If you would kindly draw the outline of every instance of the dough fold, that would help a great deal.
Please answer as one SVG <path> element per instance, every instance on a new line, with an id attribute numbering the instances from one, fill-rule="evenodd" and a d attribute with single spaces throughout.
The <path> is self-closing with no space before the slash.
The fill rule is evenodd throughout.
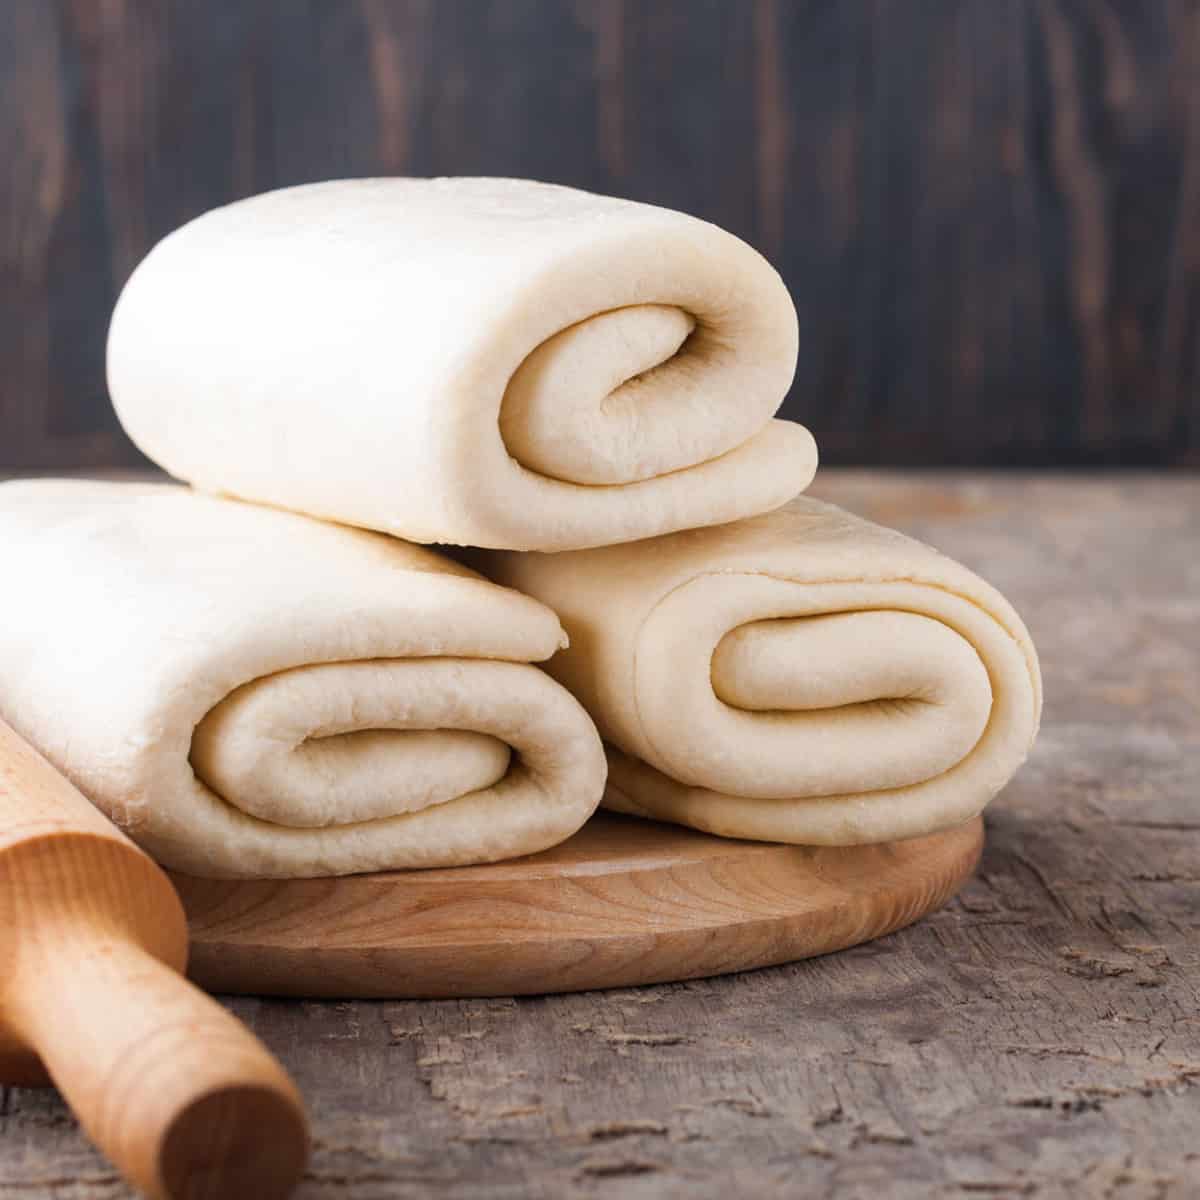
<path id="1" fill-rule="evenodd" d="M 778 507 L 807 485 L 817 464 L 814 440 L 802 426 L 772 419 L 792 381 L 797 351 L 796 313 L 779 275 L 750 246 L 708 222 L 661 208 L 518 179 L 345 179 L 267 193 L 209 212 L 163 239 L 135 271 L 116 305 L 108 343 L 109 386 L 118 415 L 138 447 L 172 474 L 199 487 L 427 542 L 519 549 L 559 550 L 601 545 L 738 519 Z"/>
<path id="2" fill-rule="evenodd" d="M 730 836 L 812 844 L 855 844 L 918 836 L 957 824 L 977 814 L 1023 762 L 1035 736 L 1041 708 L 1040 674 L 1034 647 L 1019 617 L 1000 594 L 964 567 L 916 541 L 813 499 L 800 497 L 778 511 L 741 522 L 618 546 L 556 555 L 492 552 L 474 559 L 491 578 L 540 599 L 558 613 L 571 641 L 546 667 L 584 703 L 608 744 L 610 767 L 606 806 Z"/>
<path id="3" fill-rule="evenodd" d="M 166 486 L 39 479 L 0 485 L 0 538 L 6 570 L 0 605 L 0 714 L 161 863 L 185 872 L 218 877 L 298 877 L 486 862 L 545 849 L 575 832 L 600 801 L 606 770 L 602 746 L 589 718 L 572 696 L 530 662 L 550 656 L 565 639 L 554 613 L 532 599 L 501 588 L 430 551 L 384 536 Z"/>

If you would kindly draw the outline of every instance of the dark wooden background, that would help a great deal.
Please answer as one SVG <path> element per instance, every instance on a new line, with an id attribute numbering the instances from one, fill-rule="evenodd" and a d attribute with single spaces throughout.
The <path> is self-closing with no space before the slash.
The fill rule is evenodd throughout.
<path id="1" fill-rule="evenodd" d="M 0 467 L 124 464 L 138 460 L 111 417 L 102 377 L 106 320 L 118 287 L 159 236 L 204 209 L 262 189 L 332 176 L 378 173 L 496 173 L 539 177 L 662 203 L 707 216 L 750 240 L 780 264 L 797 300 L 802 330 L 800 370 L 786 410 L 815 430 L 826 461 L 877 463 L 1200 463 L 1200 226 L 1200 7 L 1192 0 L 196 0 L 0 0 Z"/>

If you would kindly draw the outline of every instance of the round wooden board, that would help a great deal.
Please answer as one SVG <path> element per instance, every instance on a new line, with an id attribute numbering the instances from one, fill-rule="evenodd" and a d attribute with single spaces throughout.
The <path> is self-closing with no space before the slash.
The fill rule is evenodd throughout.
<path id="1" fill-rule="evenodd" d="M 339 998 L 445 998 L 562 992 L 682 980 L 783 963 L 852 946 L 909 924 L 947 901 L 972 873 L 983 845 L 982 819 L 934 836 L 883 845 L 837 848 L 784 846 L 719 838 L 677 827 L 602 812 L 566 843 L 543 853 L 494 865 L 303 880 L 210 880 L 172 874 L 189 916 L 192 942 L 190 976 L 215 992 Z"/>

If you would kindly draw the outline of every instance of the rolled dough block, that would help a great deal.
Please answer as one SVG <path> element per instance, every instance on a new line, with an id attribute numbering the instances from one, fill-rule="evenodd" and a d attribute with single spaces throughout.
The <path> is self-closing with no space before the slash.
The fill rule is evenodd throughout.
<path id="1" fill-rule="evenodd" d="M 153 461 L 195 486 L 427 542 L 520 549 L 559 550 L 608 544 L 737 519 L 777 507 L 808 485 L 817 462 L 813 438 L 802 426 L 772 419 L 792 381 L 797 351 L 796 313 L 778 273 L 742 240 L 702 220 L 656 207 L 523 180 L 455 178 L 338 180 L 267 193 L 206 213 L 162 240 L 135 271 L 115 307 L 108 345 L 109 388 L 124 429 Z"/>
<path id="2" fill-rule="evenodd" d="M 0 714 L 159 861 L 184 873 L 229 877 L 297 877 L 488 862 L 547 848 L 572 834 L 594 810 L 603 792 L 606 759 L 591 720 L 569 693 L 531 663 L 549 656 L 565 641 L 557 618 L 541 603 L 494 585 L 431 551 L 380 535 L 168 486 L 38 479 L 0 486 L 4 583 L 0 591 Z"/>
<path id="3" fill-rule="evenodd" d="M 998 592 L 961 565 L 914 540 L 805 496 L 777 511 L 741 522 L 618 546 L 561 554 L 485 553 L 473 559 L 492 578 L 541 600 L 558 613 L 571 641 L 546 667 L 583 702 L 609 745 L 608 807 L 735 837 L 818 844 L 855 844 L 913 837 L 956 825 L 979 813 L 1024 760 L 1037 730 L 1041 704 L 1040 666 L 1021 618 Z"/>

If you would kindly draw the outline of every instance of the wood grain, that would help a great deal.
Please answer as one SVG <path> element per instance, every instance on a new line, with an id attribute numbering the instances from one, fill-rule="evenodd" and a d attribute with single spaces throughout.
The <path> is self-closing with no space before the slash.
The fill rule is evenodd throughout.
<path id="1" fill-rule="evenodd" d="M 117 427 L 104 391 L 103 350 L 108 315 L 119 286 L 155 239 L 207 208 L 264 189 L 336 175 L 494 173 L 533 176 L 684 208 L 725 225 L 761 248 L 780 266 L 800 310 L 802 355 L 786 413 L 811 425 L 828 463 L 1200 463 L 1200 244 L 1194 218 L 1200 189 L 1200 8 L 1191 0 L 968 0 L 807 3 L 764 0 L 241 0 L 6 0 L 0 21 L 0 467 L 128 465 L 138 458 Z"/>
<path id="2" fill-rule="evenodd" d="M 598 814 L 575 837 L 547 852 L 491 866 L 292 881 L 230 881 L 171 876 L 188 913 L 192 942 L 190 976 L 204 987 L 220 992 L 321 997 L 440 998 L 548 993 L 677 981 L 787 962 L 859 944 L 912 922 L 948 900 L 974 868 L 983 841 L 980 820 L 946 833 L 891 845 L 841 848 L 804 848 L 735 841 L 613 814 Z"/>
<path id="3" fill-rule="evenodd" d="M 842 953 L 723 978 L 633 989 L 514 999 L 329 1003 L 237 998 L 228 1003 L 283 1060 L 312 1104 L 315 1153 L 296 1200 L 579 1200 L 801 1196 L 815 1200 L 1011 1200 L 1193 1200 L 1200 1171 L 1200 592 L 1200 481 L 1188 475 L 822 472 L 819 494 L 931 542 L 981 572 L 1012 600 L 1031 628 L 1045 671 L 1047 704 L 1041 736 L 1029 763 L 989 809 L 982 866 L 953 901 L 907 929 Z M 0 1195 L 35 1200 L 130 1200 L 132 1194 L 88 1145 L 53 1091 L 0 1088 Z"/>
<path id="4" fill-rule="evenodd" d="M 188 950 L 183 912 L 163 872 L 105 819 L 74 787 L 0 721 L 0 1080 L 28 1084 L 52 1078 L 95 1143 L 150 1200 L 213 1200 L 234 1194 L 281 1199 L 290 1192 L 304 1166 L 308 1139 L 302 1101 L 281 1067 L 243 1026 L 181 977 Z"/>

